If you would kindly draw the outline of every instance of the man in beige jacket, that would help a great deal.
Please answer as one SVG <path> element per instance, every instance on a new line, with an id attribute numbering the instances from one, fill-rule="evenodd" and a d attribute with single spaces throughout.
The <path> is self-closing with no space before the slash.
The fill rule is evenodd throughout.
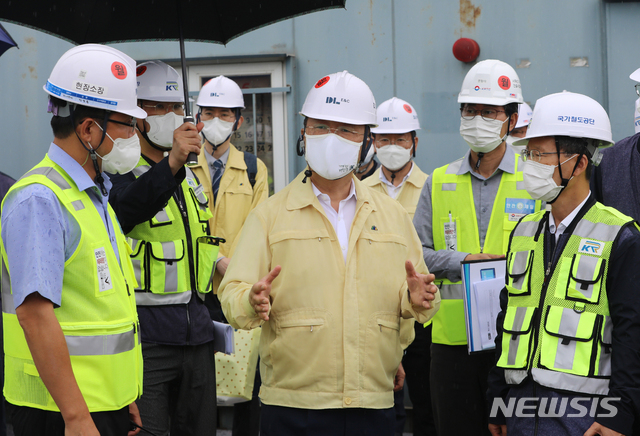
<path id="1" fill-rule="evenodd" d="M 363 147 L 370 127 L 376 125 L 375 99 L 364 82 L 345 71 L 321 78 L 310 91 L 301 112 L 305 117 L 304 152 L 309 168 L 284 189 L 256 208 L 248 217 L 232 261 L 220 287 L 220 298 L 226 317 L 234 327 L 248 329 L 262 326 L 260 349 L 262 385 L 260 395 L 262 401 L 261 436 L 283 436 L 305 434 L 358 435 L 371 434 L 390 436 L 394 434 L 393 385 L 402 354 L 399 331 L 401 319 L 415 317 L 420 323 L 429 320 L 439 308 L 439 294 L 422 258 L 421 245 L 409 216 L 399 204 L 388 197 L 369 189 L 353 176 L 357 163 L 367 154 Z"/>
<path id="2" fill-rule="evenodd" d="M 364 183 L 372 188 L 397 200 L 413 220 L 422 189 L 428 177 L 413 160 L 418 144 L 417 130 L 420 130 L 418 115 L 412 105 L 401 99 L 394 97 L 380 104 L 377 111 L 378 127 L 372 129 L 376 154 L 382 166 L 370 177 Z M 402 362 L 408 386 L 409 394 L 413 407 L 413 430 L 415 436 L 425 436 L 435 434 L 429 379 L 431 335 L 431 323 L 422 324 L 407 320 L 401 324 L 401 338 L 408 346 Z M 404 393 L 400 392 L 396 394 L 396 407 L 400 407 Z"/>

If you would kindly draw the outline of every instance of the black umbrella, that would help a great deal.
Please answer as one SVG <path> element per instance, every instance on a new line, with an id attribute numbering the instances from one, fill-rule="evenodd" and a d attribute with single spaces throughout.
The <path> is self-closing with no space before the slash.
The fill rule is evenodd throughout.
<path id="1" fill-rule="evenodd" d="M 17 44 L 0 23 L 0 55 L 2 55 L 5 51 L 9 49 L 9 48 L 16 47 L 18 48 Z"/>
<path id="2" fill-rule="evenodd" d="M 5 2 L 0 11 L 0 20 L 11 22 L 46 32 L 78 44 L 89 43 L 107 43 L 164 40 L 179 40 L 180 44 L 185 102 L 189 102 L 184 45 L 185 40 L 225 44 L 240 35 L 272 23 L 320 10 L 345 7 L 346 0 L 226 0 L 222 1 L 210 0 L 70 0 L 58 2 L 52 1 L 15 1 Z M 185 121 L 192 121 L 190 105 L 185 104 Z M 191 154 L 188 161 L 195 161 L 195 154 Z"/>

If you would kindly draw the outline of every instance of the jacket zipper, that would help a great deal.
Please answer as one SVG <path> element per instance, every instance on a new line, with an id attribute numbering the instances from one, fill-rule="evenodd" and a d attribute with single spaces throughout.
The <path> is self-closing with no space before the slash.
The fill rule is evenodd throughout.
<path id="1" fill-rule="evenodd" d="M 191 292 L 192 292 L 196 289 L 195 284 L 195 277 L 192 240 L 188 217 L 187 211 L 183 202 L 183 197 L 180 193 L 182 192 L 180 187 L 174 194 L 174 198 L 180 210 L 185 230 L 187 246 L 187 250 L 189 265 Z M 190 344 L 191 328 L 189 309 L 189 305 L 188 302 L 185 306 L 186 310 L 187 324 L 187 336 L 186 341 L 188 346 Z"/>

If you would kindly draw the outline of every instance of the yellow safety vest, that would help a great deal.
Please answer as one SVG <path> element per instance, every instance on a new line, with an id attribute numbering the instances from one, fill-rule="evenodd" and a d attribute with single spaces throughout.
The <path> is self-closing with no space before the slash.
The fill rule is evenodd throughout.
<path id="1" fill-rule="evenodd" d="M 541 212 L 525 217 L 514 231 L 507 259 L 507 290 L 509 294 L 508 305 L 503 324 L 502 351 L 497 366 L 505 368 L 506 383 L 519 384 L 530 373 L 537 383 L 551 388 L 597 395 L 607 395 L 611 373 L 611 336 L 613 326 L 610 315 L 607 294 L 607 278 L 612 248 L 619 233 L 625 226 L 633 224 L 633 220 L 614 209 L 596 202 L 576 225 L 555 265 L 545 266 L 543 226 L 548 219 L 548 213 Z"/>
<path id="2" fill-rule="evenodd" d="M 502 172 L 499 188 L 492 206 L 491 216 L 485 239 L 484 247 L 481 247 L 470 173 L 457 174 L 463 161 L 462 159 L 437 169 L 433 172 L 432 185 L 432 231 L 435 250 L 446 250 L 476 253 L 505 254 L 508 247 L 509 235 L 521 217 L 527 214 L 541 209 L 541 202 L 532 200 L 524 187 L 522 171 L 518 171 L 518 165 L 522 163 L 520 159 L 515 157 L 515 174 Z M 438 282 L 442 299 L 440 309 L 433 319 L 432 339 L 434 343 L 449 345 L 463 345 L 467 343 L 462 295 L 463 287 L 461 282 L 454 282 L 444 279 Z"/>
<path id="3" fill-rule="evenodd" d="M 139 285 L 135 292 L 137 305 L 146 306 L 177 304 L 187 304 L 191 297 L 191 289 L 203 294 L 211 291 L 220 239 L 209 236 L 208 222 L 211 217 L 203 187 L 190 169 L 185 167 L 187 175 L 180 186 L 184 197 L 184 211 L 174 197 L 150 220 L 139 224 L 127 234 L 133 249 L 132 260 L 137 281 Z M 132 172 L 136 178 L 149 171 L 150 167 L 142 157 Z"/>
<path id="4" fill-rule="evenodd" d="M 138 322 L 133 291 L 135 280 L 131 263 L 128 257 L 130 249 L 118 225 L 113 226 L 121 259 L 119 264 L 100 215 L 86 192 L 78 190 L 74 182 L 61 167 L 46 157 L 42 161 L 20 179 L 9 191 L 34 183 L 45 185 L 53 191 L 61 203 L 79 224 L 82 237 L 74 253 L 65 264 L 62 288 L 62 305 L 54 310 L 66 340 L 74 375 L 90 412 L 118 410 L 135 401 L 142 393 L 142 377 L 143 371 Z M 2 298 L 5 362 L 5 378 L 4 395 L 11 404 L 51 411 L 60 411 L 38 373 L 15 311 L 5 248 L 2 243 Z M 112 223 L 118 223 L 110 206 L 109 213 Z"/>

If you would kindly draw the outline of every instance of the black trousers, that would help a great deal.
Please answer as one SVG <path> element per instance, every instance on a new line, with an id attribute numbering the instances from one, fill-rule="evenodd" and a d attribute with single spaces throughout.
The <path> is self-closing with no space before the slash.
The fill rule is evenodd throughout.
<path id="1" fill-rule="evenodd" d="M 262 404 L 260 436 L 394 436 L 395 418 L 394 408 L 384 409 L 332 409 L 316 410 L 292 408 Z"/>
<path id="2" fill-rule="evenodd" d="M 215 363 L 212 342 L 200 345 L 183 346 L 162 345 L 142 342 L 144 366 L 143 395 L 137 402 L 143 426 L 158 436 L 198 436 L 214 434 L 217 422 Z"/>
<path id="3" fill-rule="evenodd" d="M 495 355 L 494 351 L 476 353 L 469 355 L 466 345 L 458 346 L 443 345 L 434 343 L 431 347 L 431 390 L 433 409 L 437 432 L 439 436 L 482 435 L 489 435 L 486 402 L 487 380 L 490 369 L 495 365 Z"/>
<path id="4" fill-rule="evenodd" d="M 22 406 L 18 406 L 10 405 L 9 408 L 15 436 L 65 436 L 65 425 L 61 413 L 48 411 Z M 91 413 L 91 416 L 101 436 L 126 436 L 130 428 L 128 407 L 115 411 Z"/>
<path id="5" fill-rule="evenodd" d="M 432 324 L 425 328 L 422 324 L 415 322 L 415 338 L 411 345 L 407 348 L 405 356 L 403 358 L 403 365 L 406 375 L 406 385 L 413 407 L 413 436 L 436 436 L 436 432 L 432 408 L 430 381 L 431 349 L 431 340 Z"/>

